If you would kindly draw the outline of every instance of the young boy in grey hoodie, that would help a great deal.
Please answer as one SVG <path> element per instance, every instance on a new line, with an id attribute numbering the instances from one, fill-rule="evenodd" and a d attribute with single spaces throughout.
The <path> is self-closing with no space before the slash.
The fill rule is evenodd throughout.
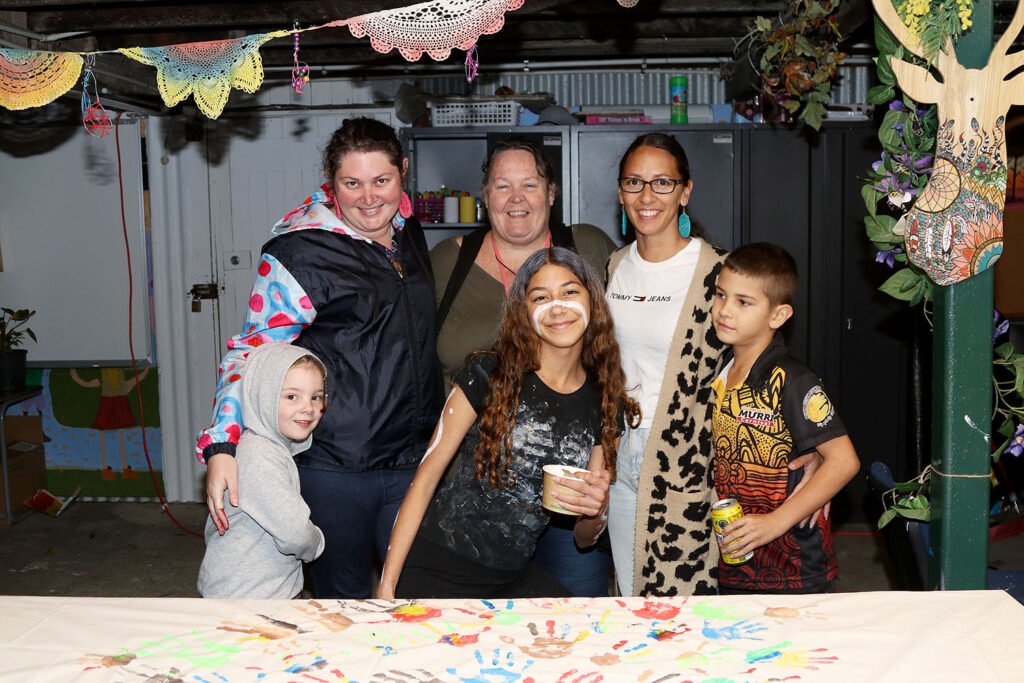
<path id="1" fill-rule="evenodd" d="M 310 510 L 300 495 L 299 476 L 293 457 L 309 448 L 313 431 L 322 416 L 325 400 L 325 368 L 319 358 L 302 348 L 283 343 L 266 343 L 250 351 L 241 383 L 243 432 L 237 445 L 238 487 L 243 493 L 238 508 L 230 505 L 225 491 L 224 505 L 230 530 L 220 536 L 212 519 L 207 519 L 205 530 L 206 552 L 198 576 L 198 591 L 207 598 L 294 598 L 303 588 L 302 562 L 315 560 L 324 549 L 324 534 L 310 519 Z"/>

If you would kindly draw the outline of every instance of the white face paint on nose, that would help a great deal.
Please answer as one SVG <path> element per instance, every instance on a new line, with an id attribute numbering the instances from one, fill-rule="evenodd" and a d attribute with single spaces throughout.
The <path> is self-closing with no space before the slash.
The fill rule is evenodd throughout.
<path id="1" fill-rule="evenodd" d="M 579 312 L 582 318 L 585 329 L 588 324 L 588 316 L 585 308 L 581 303 L 574 301 L 564 301 L 557 298 L 552 301 L 542 304 L 535 309 L 533 316 L 533 321 L 535 330 L 540 336 L 541 332 L 540 321 L 540 316 L 556 305 L 566 309 L 573 309 Z"/>

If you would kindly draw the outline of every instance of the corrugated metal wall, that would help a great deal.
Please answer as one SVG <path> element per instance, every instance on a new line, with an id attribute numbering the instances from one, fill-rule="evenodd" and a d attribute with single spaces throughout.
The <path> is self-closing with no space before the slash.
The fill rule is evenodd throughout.
<path id="1" fill-rule="evenodd" d="M 725 84 L 721 79 L 717 68 L 643 69 L 639 67 L 610 69 L 596 65 L 592 71 L 507 71 L 481 74 L 471 86 L 460 72 L 437 76 L 406 76 L 366 78 L 316 78 L 315 72 L 303 95 L 295 95 L 288 84 L 264 88 L 257 97 L 260 104 L 358 105 L 392 101 L 402 83 L 413 83 L 428 93 L 440 95 L 491 95 L 500 86 L 507 86 L 517 93 L 547 92 L 553 95 L 557 103 L 563 106 L 590 105 L 607 106 L 669 104 L 669 78 L 675 75 L 686 75 L 689 80 L 689 102 L 696 104 L 727 104 Z M 832 102 L 839 104 L 865 103 L 872 79 L 873 65 L 867 63 L 843 66 L 833 92 Z"/>

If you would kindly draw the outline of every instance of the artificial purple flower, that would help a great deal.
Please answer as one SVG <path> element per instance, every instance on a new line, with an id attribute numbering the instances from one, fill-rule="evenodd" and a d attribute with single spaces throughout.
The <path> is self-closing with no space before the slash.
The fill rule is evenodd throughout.
<path id="1" fill-rule="evenodd" d="M 882 169 L 886 159 L 886 151 L 882 151 L 880 160 L 873 163 L 871 169 L 877 173 L 882 173 Z"/>
<path id="2" fill-rule="evenodd" d="M 901 99 L 895 99 L 889 103 L 889 110 L 901 111 L 905 111 L 906 108 Z"/>
<path id="3" fill-rule="evenodd" d="M 910 190 L 910 179 L 901 180 L 891 173 L 889 173 L 883 178 L 879 184 L 874 186 L 874 189 L 886 195 L 890 204 L 896 207 L 900 207 L 916 195 L 916 190 L 912 193 Z"/>
<path id="4" fill-rule="evenodd" d="M 1019 457 L 1024 449 L 1024 424 L 1018 424 L 1017 428 L 1004 452 Z"/>
<path id="5" fill-rule="evenodd" d="M 908 153 L 902 153 L 894 156 L 893 159 L 897 171 L 911 172 L 919 173 L 923 170 L 931 166 L 933 157 L 929 156 L 922 157 L 919 159 L 915 159 Z"/>
<path id="6" fill-rule="evenodd" d="M 1005 319 L 1000 322 L 1000 315 L 998 311 L 994 311 L 994 317 L 993 321 L 994 329 L 994 340 L 1006 334 L 1009 328 L 1009 321 Z"/>
<path id="7" fill-rule="evenodd" d="M 898 247 L 891 250 L 879 250 L 876 254 L 875 261 L 881 263 L 885 263 L 888 267 L 893 268 L 895 267 L 895 255 L 901 251 Z"/>

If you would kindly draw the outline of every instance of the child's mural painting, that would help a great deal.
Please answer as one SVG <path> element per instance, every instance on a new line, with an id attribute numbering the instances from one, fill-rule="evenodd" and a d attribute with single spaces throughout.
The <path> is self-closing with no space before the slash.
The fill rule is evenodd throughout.
<path id="1" fill-rule="evenodd" d="M 82 497 L 99 497 L 156 498 L 156 493 L 149 472 L 150 462 L 162 489 L 162 456 L 156 368 L 140 367 L 137 381 L 132 368 L 88 368 L 29 370 L 28 384 L 43 386 L 43 393 L 39 396 L 12 406 L 7 414 L 42 415 L 47 475 L 47 490 L 58 496 L 70 495 L 80 485 Z M 142 391 L 142 411 L 136 391 L 136 380 Z M 145 447 L 143 441 L 143 423 L 145 427 Z"/>

